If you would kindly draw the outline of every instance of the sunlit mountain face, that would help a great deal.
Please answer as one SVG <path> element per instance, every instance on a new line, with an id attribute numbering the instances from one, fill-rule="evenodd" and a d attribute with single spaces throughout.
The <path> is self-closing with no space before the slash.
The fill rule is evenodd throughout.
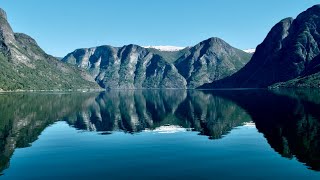
<path id="1" fill-rule="evenodd" d="M 195 134 L 194 139 L 187 142 L 191 143 L 197 139 L 205 137 L 206 144 L 218 145 L 223 142 L 229 142 L 229 136 L 233 137 L 232 132 L 239 133 L 257 129 L 256 137 L 260 132 L 263 136 L 260 141 L 266 140 L 273 153 L 277 152 L 284 159 L 295 159 L 307 168 L 317 171 L 320 171 L 320 111 L 320 102 L 318 96 L 319 92 L 314 90 L 305 91 L 301 90 L 297 91 L 289 90 L 284 91 L 254 90 L 222 91 L 197 91 L 175 90 L 142 90 L 122 91 L 118 90 L 99 93 L 78 93 L 66 94 L 30 93 L 26 94 L 20 93 L 0 94 L 0 170 L 6 175 L 7 170 L 11 170 L 10 159 L 15 157 L 15 151 L 24 148 L 32 150 L 37 142 L 41 140 L 46 129 L 54 128 L 57 122 L 64 122 L 68 127 L 68 131 L 86 132 L 90 134 L 85 138 L 93 138 L 92 140 L 104 135 L 111 138 L 119 136 L 119 133 L 125 135 L 134 135 L 133 138 L 149 137 L 154 136 L 164 138 L 174 138 L 182 135 Z M 244 144 L 245 140 L 238 139 L 234 143 Z M 153 145 L 157 146 L 156 139 Z M 74 141 L 67 142 L 72 145 Z"/>

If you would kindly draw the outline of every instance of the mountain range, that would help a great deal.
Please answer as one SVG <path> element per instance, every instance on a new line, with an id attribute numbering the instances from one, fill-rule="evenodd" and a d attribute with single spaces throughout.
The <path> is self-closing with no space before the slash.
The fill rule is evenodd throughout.
<path id="1" fill-rule="evenodd" d="M 206 83 L 210 83 L 231 75 L 241 69 L 251 58 L 251 54 L 235 48 L 218 38 L 210 38 L 192 47 L 188 47 L 177 51 L 165 51 L 153 48 L 146 48 L 136 45 L 129 45 L 121 47 L 103 46 L 90 48 L 78 49 L 64 57 L 62 61 L 79 67 L 88 71 L 101 87 L 109 89 L 130 89 L 153 88 L 196 88 Z"/>
<path id="2" fill-rule="evenodd" d="M 320 34 L 320 5 L 316 5 L 298 15 L 296 19 L 290 18 L 283 19 L 273 27 L 264 40 L 257 48 L 243 51 L 231 46 L 220 38 L 214 37 L 203 41 L 194 46 L 185 47 L 161 46 L 141 46 L 132 44 L 121 47 L 115 47 L 107 45 L 96 47 L 78 49 L 70 53 L 63 58 L 56 58 L 47 54 L 39 47 L 34 39 L 22 33 L 14 33 L 7 20 L 7 16 L 4 10 L 0 9 L 0 91 L 23 90 L 68 90 L 91 89 L 122 89 L 177 88 L 181 89 L 210 88 L 304 88 L 320 88 Z"/>

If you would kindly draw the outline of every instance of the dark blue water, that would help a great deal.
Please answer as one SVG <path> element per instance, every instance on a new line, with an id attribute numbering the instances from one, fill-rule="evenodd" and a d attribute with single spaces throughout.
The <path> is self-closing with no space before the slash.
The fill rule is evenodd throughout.
<path id="1" fill-rule="evenodd" d="M 84 93 L 60 94 L 0 94 L 0 124 L 1 136 L 0 167 L 3 173 L 0 179 L 286 179 L 320 179 L 320 173 L 320 117 L 320 104 L 319 93 L 314 91 L 194 91 L 170 90 L 172 91 L 113 91 L 97 94 Z"/>

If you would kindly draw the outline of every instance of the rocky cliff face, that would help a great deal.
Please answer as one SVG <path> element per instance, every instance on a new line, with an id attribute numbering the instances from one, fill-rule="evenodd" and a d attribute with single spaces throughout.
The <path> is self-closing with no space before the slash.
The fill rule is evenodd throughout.
<path id="1" fill-rule="evenodd" d="M 64 57 L 62 61 L 75 65 L 88 71 L 102 87 L 113 89 L 128 89 L 151 88 L 196 88 L 203 84 L 215 81 L 234 73 L 245 65 L 252 55 L 232 47 L 220 39 L 216 38 L 212 38 L 190 48 L 186 48 L 177 52 L 162 52 L 152 49 L 145 48 L 135 45 L 130 45 L 119 48 L 118 47 L 104 46 L 86 49 L 78 49 Z"/>
<path id="2" fill-rule="evenodd" d="M 3 19 L 7 20 L 7 16 L 6 12 L 2 9 L 0 9 L 0 17 L 5 18 Z"/>
<path id="3" fill-rule="evenodd" d="M 35 40 L 25 34 L 19 33 L 14 33 L 10 25 L 7 21 L 6 13 L 0 8 L 0 90 L 54 90 L 79 89 L 100 88 L 94 81 L 93 78 L 84 71 L 63 63 L 51 56 L 46 54 L 37 44 Z"/>
<path id="4" fill-rule="evenodd" d="M 319 46 L 320 40 L 319 31 L 320 33 L 320 5 L 315 5 L 299 15 L 296 19 L 288 18 L 281 21 L 273 27 L 263 42 L 257 47 L 256 51 L 251 60 L 246 66 L 237 73 L 232 76 L 221 81 L 206 85 L 203 87 L 212 87 L 217 88 L 221 87 L 242 88 L 240 87 L 249 88 L 265 88 L 275 83 L 288 81 L 298 77 L 304 77 L 318 72 L 319 61 L 316 57 L 320 54 Z"/>
<path id="5" fill-rule="evenodd" d="M 241 69 L 250 59 L 251 55 L 233 47 L 221 39 L 217 38 L 210 38 L 200 43 L 193 47 L 176 61 L 175 64 L 181 75 L 186 79 L 188 88 L 196 88 L 206 83 L 210 83 L 221 79 L 229 76 Z"/>
<path id="6" fill-rule="evenodd" d="M 146 49 L 136 45 L 129 45 L 120 48 L 108 46 L 102 46 L 94 48 L 84 49 L 78 49 L 68 55 L 61 61 L 76 65 L 81 68 L 86 69 L 102 87 L 112 89 L 128 89 L 151 88 L 186 88 L 186 83 L 183 77 L 178 72 L 174 65 L 168 63 L 160 56 L 150 52 Z"/>
<path id="7" fill-rule="evenodd" d="M 5 12 L 5 11 L 0 8 L 0 49 L 2 53 L 8 54 L 9 49 L 8 45 L 13 43 L 14 41 L 14 34 L 11 27 L 7 21 L 7 16 Z"/>

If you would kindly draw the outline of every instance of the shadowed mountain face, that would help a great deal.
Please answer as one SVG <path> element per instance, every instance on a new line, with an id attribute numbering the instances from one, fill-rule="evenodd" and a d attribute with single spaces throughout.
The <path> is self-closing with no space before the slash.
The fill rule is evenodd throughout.
<path id="1" fill-rule="evenodd" d="M 78 49 L 64 57 L 62 61 L 79 67 L 88 71 L 102 87 L 109 89 L 130 89 L 153 88 L 197 88 L 205 83 L 209 83 L 231 75 L 243 67 L 250 59 L 252 55 L 234 48 L 219 38 L 212 38 L 197 44 L 199 45 L 174 52 L 168 52 L 145 48 L 135 45 L 130 45 L 119 48 L 108 46 L 103 46 L 86 49 Z"/>
<path id="2" fill-rule="evenodd" d="M 265 88 L 276 83 L 289 81 L 290 82 L 273 85 L 276 87 L 320 87 L 319 74 L 312 75 L 319 72 L 320 36 L 319 38 L 320 26 L 320 5 L 315 5 L 299 15 L 296 19 L 291 18 L 287 18 L 281 21 L 273 27 L 265 39 L 257 48 L 250 62 L 242 69 L 232 76 L 221 81 L 203 86 L 203 88 Z"/>
<path id="3" fill-rule="evenodd" d="M 300 162 L 304 163 L 312 169 L 320 172 L 320 114 L 319 110 L 320 106 L 319 96 L 320 92 L 319 90 L 291 90 L 281 91 L 236 91 L 232 93 L 217 91 L 212 94 L 231 100 L 244 109 L 251 117 L 256 124 L 257 129 L 265 136 L 272 148 L 284 157 L 291 158 L 297 158 Z M 252 101 L 248 100 L 250 98 L 254 99 Z"/>
<path id="4" fill-rule="evenodd" d="M 92 77 L 88 75 L 85 71 L 79 70 L 75 67 L 62 63 L 55 58 L 47 54 L 39 47 L 34 39 L 22 33 L 14 33 L 9 23 L 8 24 L 6 13 L 0 8 L 0 91 L 17 90 L 46 90 L 89 89 L 98 89 L 99 87 L 94 81 Z"/>

